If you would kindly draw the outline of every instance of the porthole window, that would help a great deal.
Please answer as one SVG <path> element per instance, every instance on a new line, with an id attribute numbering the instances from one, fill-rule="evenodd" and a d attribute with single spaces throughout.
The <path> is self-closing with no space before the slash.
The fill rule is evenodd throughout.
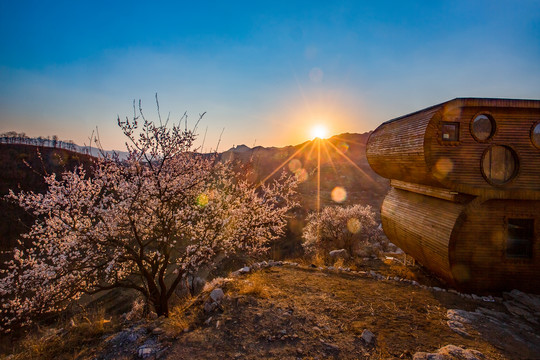
<path id="1" fill-rule="evenodd" d="M 486 114 L 480 114 L 474 118 L 471 124 L 471 132 L 474 138 L 478 141 L 482 142 L 490 139 L 493 135 L 495 131 L 495 122 L 491 116 Z"/>
<path id="2" fill-rule="evenodd" d="M 514 151 L 509 147 L 498 145 L 493 145 L 485 151 L 482 157 L 482 171 L 487 181 L 494 185 L 502 185 L 514 178 L 517 173 L 518 167 L 518 158 Z"/>
<path id="3" fill-rule="evenodd" d="M 531 140 L 534 146 L 535 146 L 538 148 L 540 148 L 540 122 L 537 122 L 533 127 L 531 131 Z"/>

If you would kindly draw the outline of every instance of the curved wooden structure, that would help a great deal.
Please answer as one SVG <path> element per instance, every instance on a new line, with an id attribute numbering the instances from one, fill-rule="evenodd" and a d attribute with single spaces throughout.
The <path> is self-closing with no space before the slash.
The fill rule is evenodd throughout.
<path id="1" fill-rule="evenodd" d="M 384 123 L 375 130 L 368 141 L 367 156 L 369 163 L 378 174 L 391 179 L 392 188 L 383 202 L 381 213 L 384 230 L 389 239 L 425 266 L 455 287 L 469 291 L 503 290 L 515 288 L 540 293 L 540 100 L 455 99 Z"/>
<path id="2" fill-rule="evenodd" d="M 540 120 L 540 100 L 514 100 L 458 98 L 414 113 L 385 122 L 374 131 L 369 139 L 366 152 L 369 163 L 374 171 L 386 178 L 450 189 L 458 192 L 492 198 L 525 199 L 540 199 L 540 168 L 539 164 L 540 150 L 532 141 L 535 135 L 531 133 Z M 482 115 L 488 117 L 492 123 L 492 128 L 487 139 L 479 140 L 472 131 L 474 119 Z M 513 156 L 514 167 L 509 166 L 498 169 L 488 168 L 490 161 L 485 158 L 490 155 L 494 157 Z M 502 184 L 499 178 L 509 176 L 510 180 Z M 448 130 L 454 126 L 456 136 L 452 138 L 453 133 Z"/>

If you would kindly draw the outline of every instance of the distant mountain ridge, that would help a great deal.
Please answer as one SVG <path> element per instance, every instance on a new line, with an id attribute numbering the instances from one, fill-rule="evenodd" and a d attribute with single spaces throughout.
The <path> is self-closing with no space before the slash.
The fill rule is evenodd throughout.
<path id="1" fill-rule="evenodd" d="M 243 144 L 232 148 L 220 154 L 220 159 L 242 163 L 246 170 L 252 172 L 253 181 L 262 181 L 268 178 L 277 178 L 283 171 L 294 173 L 301 181 L 299 191 L 302 197 L 303 206 L 308 210 L 313 210 L 316 206 L 314 195 L 317 191 L 317 169 L 319 161 L 319 146 L 320 148 L 321 183 L 321 205 L 339 204 L 332 197 L 332 192 L 337 186 L 346 190 L 347 196 L 341 203 L 351 203 L 361 202 L 379 208 L 383 197 L 388 189 L 388 181 L 372 171 L 366 159 L 366 145 L 371 132 L 361 133 L 345 133 L 333 136 L 327 139 L 318 139 L 310 140 L 294 146 L 276 147 L 266 147 L 258 146 L 251 148 Z"/>
<path id="2" fill-rule="evenodd" d="M 222 161 L 231 161 L 236 170 L 247 175 L 255 183 L 276 179 L 284 172 L 296 176 L 300 182 L 298 190 L 301 208 L 297 209 L 296 220 L 291 224 L 288 238 L 300 239 L 304 218 L 308 212 L 316 210 L 319 196 L 321 206 L 342 205 L 361 203 L 371 205 L 378 210 L 389 187 L 389 182 L 373 172 L 367 162 L 365 151 L 370 132 L 361 134 L 345 133 L 321 140 L 315 139 L 296 145 L 281 147 L 268 147 L 258 146 L 251 148 L 245 145 L 239 145 L 216 155 Z M 42 192 L 46 191 L 46 186 L 40 173 L 60 173 L 81 164 L 91 170 L 92 155 L 86 154 L 85 148 L 72 144 L 69 149 L 31 144 L 0 143 L 0 197 L 8 193 L 8 189 Z M 0 221 L 0 250 L 6 250 L 13 247 L 17 238 L 33 221 L 32 217 L 12 203 L 0 198 L 0 209 L 5 215 Z M 318 172 L 320 162 L 320 191 L 318 191 Z M 340 197 L 336 198 L 333 194 L 335 189 L 339 189 Z M 43 163 L 39 159 L 37 150 L 40 151 Z M 24 160 L 30 164 L 31 168 L 24 164 Z"/>

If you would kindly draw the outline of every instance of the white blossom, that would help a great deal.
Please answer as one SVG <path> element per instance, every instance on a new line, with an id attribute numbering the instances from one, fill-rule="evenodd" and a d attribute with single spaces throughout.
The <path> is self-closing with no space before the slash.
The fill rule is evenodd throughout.
<path id="1" fill-rule="evenodd" d="M 277 182 L 256 187 L 234 173 L 229 165 L 218 161 L 216 155 L 199 154 L 192 149 L 196 133 L 176 126 L 157 125 L 143 118 L 141 110 L 142 125 L 139 129 L 139 117 L 117 122 L 128 139 L 129 158 L 121 160 L 116 156 L 104 156 L 96 160 L 91 172 L 81 166 L 71 171 L 45 177 L 49 189 L 44 195 L 31 192 L 10 193 L 9 197 L 21 206 L 37 215 L 39 219 L 23 237 L 32 241 L 33 246 L 16 248 L 0 279 L 2 317 L 1 326 L 5 329 L 17 323 L 25 323 L 39 314 L 61 310 L 85 293 L 91 293 L 116 287 L 137 289 L 160 315 L 168 315 L 168 300 L 180 282 L 203 267 L 214 266 L 215 260 L 241 250 L 255 254 L 264 251 L 270 242 L 283 235 L 287 211 L 294 205 L 291 199 L 297 183 L 290 177 L 283 177 Z M 204 193 L 207 204 L 197 204 L 197 198 Z"/>

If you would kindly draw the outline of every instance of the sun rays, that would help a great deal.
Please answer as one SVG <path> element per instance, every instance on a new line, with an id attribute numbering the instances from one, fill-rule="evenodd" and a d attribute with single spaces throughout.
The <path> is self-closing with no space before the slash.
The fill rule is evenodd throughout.
<path id="1" fill-rule="evenodd" d="M 325 139 L 320 136 L 327 136 L 326 129 L 323 125 L 317 125 L 312 128 L 312 135 L 319 134 L 314 139 L 303 144 L 298 148 L 263 179 L 258 183 L 261 185 L 281 170 L 286 171 L 291 171 L 296 177 L 301 182 L 309 181 L 310 177 L 316 187 L 316 196 L 313 204 L 316 211 L 319 212 L 322 206 L 321 195 L 322 181 L 335 181 L 336 183 L 331 185 L 330 200 L 337 204 L 342 203 L 351 198 L 338 175 L 344 176 L 340 171 L 339 167 L 343 165 L 344 162 L 350 164 L 358 173 L 359 178 L 364 182 L 377 189 L 381 188 L 381 185 L 374 180 L 371 175 L 362 169 L 347 153 L 351 151 L 351 147 L 357 151 L 365 146 L 365 144 L 353 141 L 350 139 L 342 138 L 335 136 L 329 139 Z M 330 180 L 326 177 L 321 177 L 325 165 L 335 175 L 330 177 L 335 180 Z M 309 168 L 313 169 L 313 165 L 316 169 L 307 171 Z M 350 193 L 354 189 L 348 189 Z M 344 158 L 344 161 L 337 161 Z"/>

